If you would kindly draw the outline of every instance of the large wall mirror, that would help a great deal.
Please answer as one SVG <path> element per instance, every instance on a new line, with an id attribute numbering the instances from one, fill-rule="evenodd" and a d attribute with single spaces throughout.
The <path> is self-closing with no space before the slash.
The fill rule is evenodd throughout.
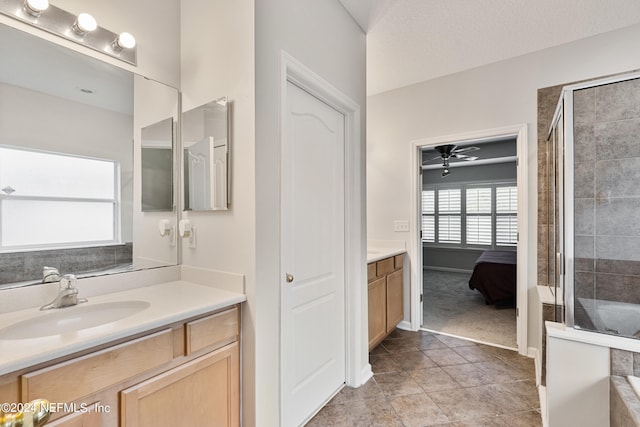
<path id="1" fill-rule="evenodd" d="M 177 264 L 177 249 L 171 239 L 158 233 L 158 221 L 176 222 L 173 147 L 174 124 L 178 114 L 178 93 L 175 89 L 5 25 L 0 25 L 0 166 L 0 288 L 38 283 L 42 278 L 43 266 L 56 267 L 61 274 L 74 273 L 82 277 Z M 155 179 L 156 189 L 143 188 L 151 173 Z"/>
<path id="2" fill-rule="evenodd" d="M 226 96 L 183 113 L 182 119 L 183 155 L 184 209 L 194 211 L 227 210 L 229 205 L 229 132 L 229 103 Z"/>

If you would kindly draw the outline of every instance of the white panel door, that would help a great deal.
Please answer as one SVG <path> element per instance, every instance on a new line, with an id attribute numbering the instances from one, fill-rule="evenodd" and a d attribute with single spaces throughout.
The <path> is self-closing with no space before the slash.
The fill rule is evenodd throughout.
<path id="1" fill-rule="evenodd" d="M 345 244 L 344 205 L 344 163 L 345 119 L 341 113 L 288 81 L 285 98 L 286 112 L 283 118 L 281 195 L 282 221 L 282 315 L 281 319 L 282 359 L 282 426 L 296 426 L 302 423 L 328 400 L 345 382 L 345 283 L 344 250 Z"/>

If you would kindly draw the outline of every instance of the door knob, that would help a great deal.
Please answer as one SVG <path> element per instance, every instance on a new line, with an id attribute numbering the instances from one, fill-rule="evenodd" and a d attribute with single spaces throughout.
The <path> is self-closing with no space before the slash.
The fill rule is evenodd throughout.
<path id="1" fill-rule="evenodd" d="M 287 273 L 286 276 L 286 282 L 289 283 L 293 282 L 294 278 L 292 274 Z"/>

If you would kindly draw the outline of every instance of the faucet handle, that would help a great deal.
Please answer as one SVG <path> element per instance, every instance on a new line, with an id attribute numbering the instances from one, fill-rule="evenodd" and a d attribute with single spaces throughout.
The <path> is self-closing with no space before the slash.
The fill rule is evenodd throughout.
<path id="1" fill-rule="evenodd" d="M 76 287 L 77 279 L 75 275 L 71 274 L 66 274 L 61 277 L 59 289 L 61 290 L 70 289 L 75 289 Z"/>

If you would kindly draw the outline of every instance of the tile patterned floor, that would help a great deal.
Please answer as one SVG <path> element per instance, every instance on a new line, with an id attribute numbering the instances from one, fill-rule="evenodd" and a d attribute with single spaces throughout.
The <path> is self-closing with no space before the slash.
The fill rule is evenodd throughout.
<path id="1" fill-rule="evenodd" d="M 345 426 L 377 426 L 422 427 L 426 426 L 457 427 L 536 427 L 542 426 L 538 394 L 535 384 L 535 370 L 533 360 L 519 355 L 514 351 L 478 344 L 468 341 L 424 331 L 413 332 L 396 330 L 380 345 L 369 354 L 375 376 L 359 389 L 345 387 L 306 425 L 312 427 Z"/>

